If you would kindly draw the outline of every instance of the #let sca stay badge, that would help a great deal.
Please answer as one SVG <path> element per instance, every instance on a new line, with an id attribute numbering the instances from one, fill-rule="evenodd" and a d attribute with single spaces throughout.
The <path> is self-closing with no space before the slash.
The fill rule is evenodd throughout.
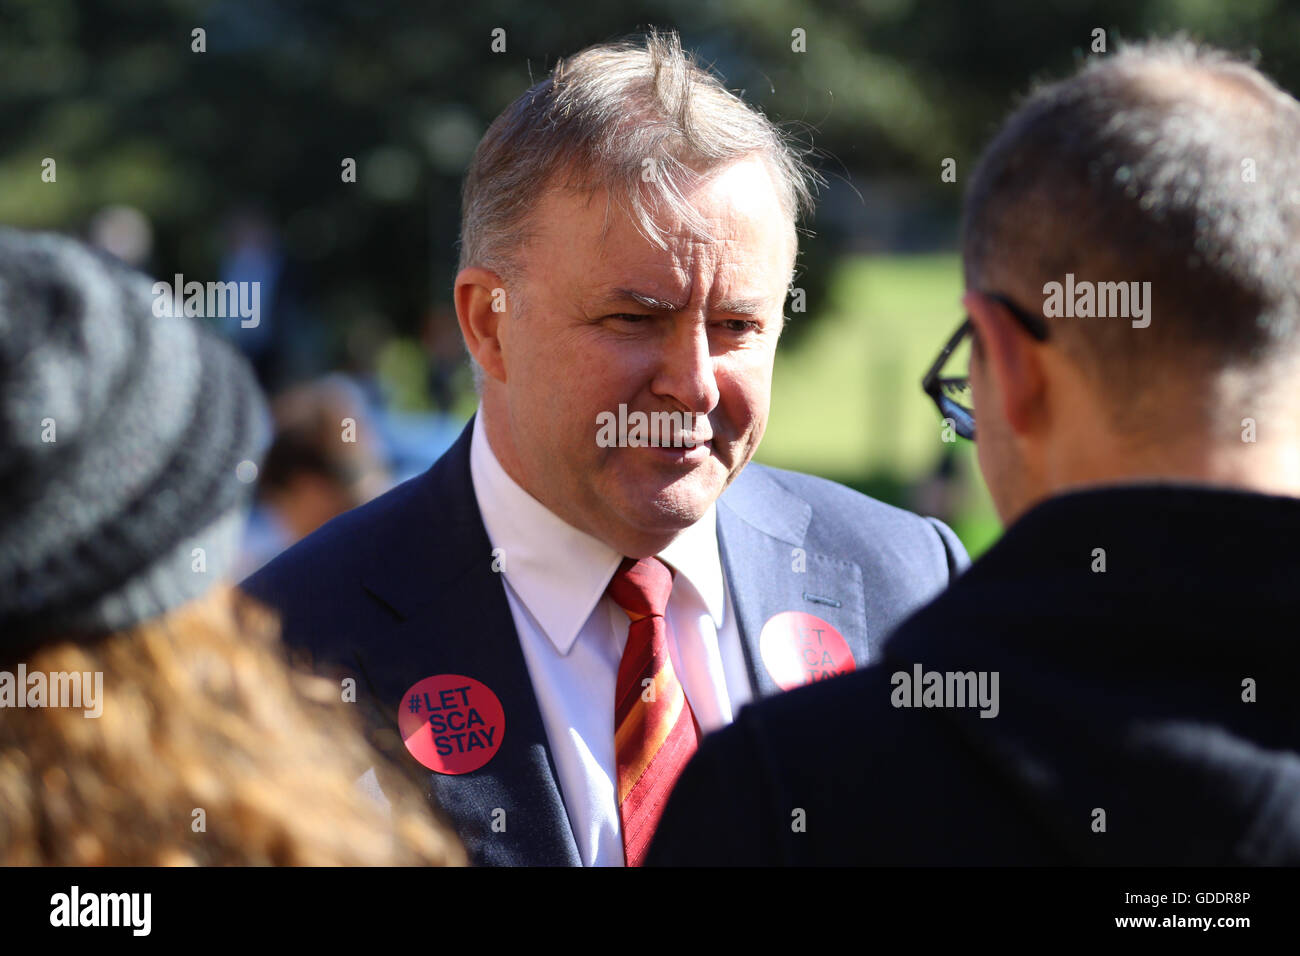
<path id="1" fill-rule="evenodd" d="M 455 674 L 442 674 L 425 678 L 412 686 L 404 693 L 399 712 L 399 728 L 408 751 L 425 767 L 444 774 L 463 774 L 479 769 L 492 759 L 500 748 L 505 731 L 504 709 L 497 695 L 486 685 L 472 678 Z"/>
<path id="2" fill-rule="evenodd" d="M 766 622 L 760 634 L 760 654 L 766 668 L 778 686 L 785 690 L 852 671 L 856 665 L 848 644 L 835 627 L 820 618 L 803 612 L 787 611 L 775 615 Z"/>

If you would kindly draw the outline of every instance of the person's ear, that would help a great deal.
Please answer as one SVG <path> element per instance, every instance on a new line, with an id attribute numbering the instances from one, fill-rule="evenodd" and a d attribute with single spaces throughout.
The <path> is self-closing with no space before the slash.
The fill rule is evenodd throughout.
<path id="1" fill-rule="evenodd" d="M 503 329 L 501 320 L 509 316 L 509 306 L 505 292 L 505 283 L 496 272 L 480 267 L 467 267 L 459 272 L 455 280 L 454 299 L 458 322 L 468 350 L 487 375 L 501 382 L 506 380 L 500 333 Z"/>
<path id="2" fill-rule="evenodd" d="M 994 395 L 980 399 L 978 405 L 996 402 L 1000 406 L 1003 416 L 1015 434 L 1024 435 L 1034 428 L 1041 414 L 1045 377 L 1038 343 L 998 300 L 977 292 L 967 292 L 962 300 L 973 325 L 979 355 L 971 357 L 983 364 L 985 382 L 992 386 Z"/>

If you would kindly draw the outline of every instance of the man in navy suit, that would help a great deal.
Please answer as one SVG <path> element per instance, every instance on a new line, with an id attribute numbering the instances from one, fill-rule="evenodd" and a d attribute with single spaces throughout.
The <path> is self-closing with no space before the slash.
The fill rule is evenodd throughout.
<path id="1" fill-rule="evenodd" d="M 356 679 L 376 744 L 424 777 L 432 803 L 452 819 L 477 864 L 639 865 L 671 786 L 703 735 L 727 724 L 748 701 L 851 670 L 874 660 L 889 629 L 947 585 L 967 559 L 949 529 L 817 478 L 748 464 L 766 427 L 774 353 L 797 248 L 795 220 L 810 201 L 806 169 L 775 127 L 685 57 L 675 36 L 651 35 L 642 42 L 594 47 L 563 63 L 502 113 L 480 143 L 466 181 L 456 313 L 479 380 L 480 409 L 454 446 L 425 473 L 326 525 L 245 582 L 245 589 L 280 610 L 288 643 Z"/>
<path id="2" fill-rule="evenodd" d="M 1008 531 L 950 589 L 900 627 L 868 668 L 756 704 L 706 742 L 677 785 L 648 859 L 651 864 L 1237 865 L 1300 864 L 1300 699 L 1297 695 L 1300 534 L 1300 157 L 1300 104 L 1247 64 L 1177 42 L 1133 47 L 1091 60 L 1078 75 L 1036 91 L 1006 122 L 971 177 L 966 198 L 963 246 L 967 315 L 924 383 L 959 433 L 975 438 L 982 470 Z M 969 335 L 975 340 L 966 362 L 951 361 Z"/>

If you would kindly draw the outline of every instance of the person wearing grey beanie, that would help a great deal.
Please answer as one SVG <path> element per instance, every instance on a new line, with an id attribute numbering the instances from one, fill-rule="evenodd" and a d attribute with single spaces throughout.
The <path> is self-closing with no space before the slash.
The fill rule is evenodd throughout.
<path id="1" fill-rule="evenodd" d="M 288 665 L 274 613 L 234 590 L 229 579 L 256 468 L 269 436 L 269 414 L 246 360 L 192 317 L 155 314 L 147 278 L 67 237 L 0 229 L 0 865 L 398 865 L 463 863 L 466 857 L 452 831 L 431 817 L 421 791 L 394 776 L 386 808 L 353 784 L 368 771 L 393 776 L 365 739 L 337 684 Z"/>
<path id="2" fill-rule="evenodd" d="M 245 359 L 192 317 L 153 314 L 150 280 L 104 254 L 62 235 L 0 229 L 0 640 L 12 646 L 37 641 L 47 634 L 99 633 L 121 629 L 160 614 L 202 594 L 232 566 L 258 460 L 269 439 L 269 414 Z"/>

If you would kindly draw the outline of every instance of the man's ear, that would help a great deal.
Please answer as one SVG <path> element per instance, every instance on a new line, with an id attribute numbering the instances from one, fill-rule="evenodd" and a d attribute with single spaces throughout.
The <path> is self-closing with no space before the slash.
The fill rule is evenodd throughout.
<path id="1" fill-rule="evenodd" d="M 1015 434 L 1023 435 L 1033 429 L 1042 413 L 1045 378 L 1038 343 L 1012 316 L 1005 306 L 991 297 L 975 292 L 967 292 L 962 301 L 972 322 L 979 346 L 979 360 L 983 363 L 985 381 L 991 385 L 995 393 L 989 400 L 999 402 L 1005 419 Z"/>
<path id="2" fill-rule="evenodd" d="M 504 281 L 493 271 L 479 267 L 467 267 L 459 272 L 455 280 L 454 299 L 458 322 L 467 347 L 487 375 L 501 382 L 507 380 L 499 335 L 502 319 L 509 316 L 510 305 L 507 301 Z"/>

